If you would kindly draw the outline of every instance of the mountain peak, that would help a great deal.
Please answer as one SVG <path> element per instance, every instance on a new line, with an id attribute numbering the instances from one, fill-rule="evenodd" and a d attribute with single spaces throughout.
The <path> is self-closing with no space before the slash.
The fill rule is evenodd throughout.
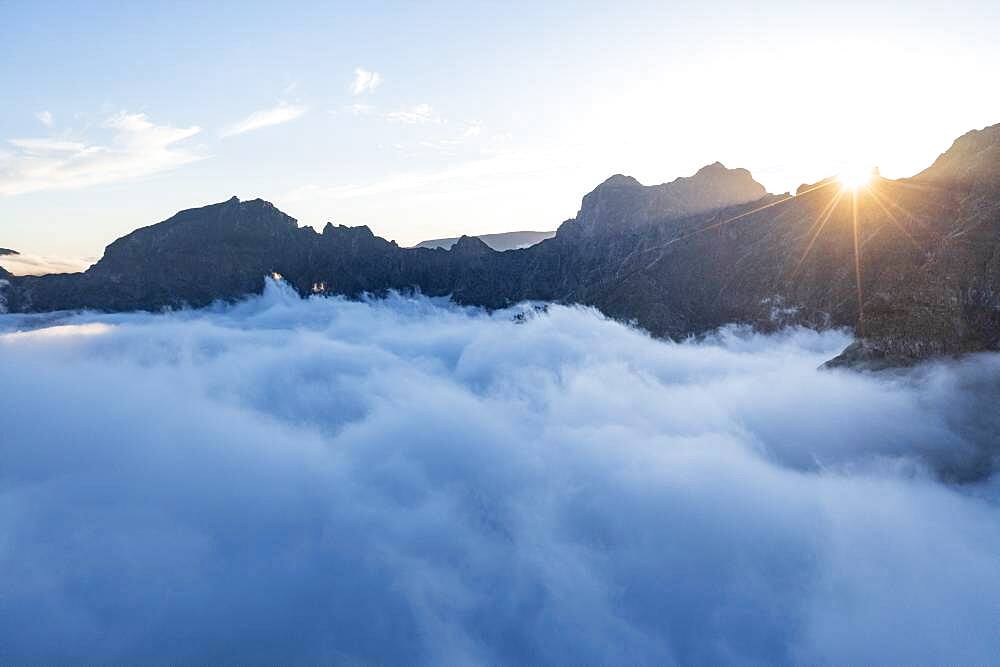
<path id="1" fill-rule="evenodd" d="M 463 255 L 485 255 L 495 251 L 483 242 L 483 240 L 475 236 L 461 236 L 451 248 L 451 251 Z"/>
<path id="2" fill-rule="evenodd" d="M 375 238 L 375 235 L 369 227 L 365 225 L 351 227 L 341 224 L 336 225 L 328 221 L 322 231 L 322 236 L 327 237 L 343 239 L 350 238 Z"/>
<path id="3" fill-rule="evenodd" d="M 462 235 L 451 249 L 450 252 L 463 256 L 477 256 L 489 254 L 496 252 L 483 241 L 477 237 Z"/>
<path id="4" fill-rule="evenodd" d="M 702 167 L 696 172 L 695 176 L 708 172 L 728 171 L 726 167 L 720 161 L 716 161 L 712 163 Z"/>
<path id="5" fill-rule="evenodd" d="M 638 180 L 631 176 L 620 174 L 615 174 L 610 177 L 600 184 L 597 188 L 608 187 L 644 187 Z"/>
<path id="6" fill-rule="evenodd" d="M 680 217 L 757 200 L 767 195 L 766 189 L 754 180 L 747 169 L 729 169 L 720 162 L 715 162 L 701 168 L 691 176 L 678 178 L 671 182 L 646 187 L 633 177 L 616 174 L 607 179 L 585 197 L 576 220 L 575 229 L 593 231 L 639 227 L 656 221 Z"/>

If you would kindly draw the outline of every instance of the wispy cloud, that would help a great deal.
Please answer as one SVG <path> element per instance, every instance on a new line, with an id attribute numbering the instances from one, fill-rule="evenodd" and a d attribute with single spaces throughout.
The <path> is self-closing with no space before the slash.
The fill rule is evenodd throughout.
<path id="1" fill-rule="evenodd" d="M 123 111 L 107 118 L 101 127 L 111 133 L 109 141 L 93 142 L 83 139 L 23 138 L 8 140 L 14 150 L 9 152 L 0 151 L 0 195 L 8 196 L 43 190 L 78 188 L 133 179 L 169 170 L 205 157 L 190 149 L 176 145 L 199 133 L 200 127 L 179 128 L 155 124 L 143 113 L 132 114 Z"/>
<path id="2" fill-rule="evenodd" d="M 22 151 L 24 155 L 33 156 L 41 156 L 46 154 L 61 153 L 71 153 L 87 150 L 87 144 L 80 142 L 48 138 L 25 138 L 23 139 L 12 139 L 8 142 Z"/>
<path id="3" fill-rule="evenodd" d="M 320 199 L 328 201 L 340 201 L 417 191 L 427 194 L 430 188 L 445 185 L 452 190 L 481 186 L 485 182 L 491 182 L 513 176 L 532 175 L 554 170 L 567 165 L 556 154 L 538 151 L 531 152 L 511 151 L 469 161 L 437 170 L 396 173 L 374 182 L 326 186 L 313 184 L 302 186 L 291 191 L 282 199 L 293 202 Z M 425 144 L 424 148 L 436 147 Z"/>
<path id="4" fill-rule="evenodd" d="M 273 108 L 253 112 L 246 118 L 223 129 L 222 136 L 227 137 L 237 135 L 267 127 L 286 123 L 295 120 L 307 112 L 308 108 L 304 106 L 288 104 L 282 101 Z"/>
<path id="5" fill-rule="evenodd" d="M 346 110 L 353 115 L 358 116 L 362 116 L 369 115 L 374 112 L 375 108 L 371 105 L 358 103 L 347 106 Z"/>
<path id="6" fill-rule="evenodd" d="M 356 96 L 369 92 L 373 92 L 383 81 L 381 74 L 375 71 L 370 71 L 360 67 L 355 69 L 353 82 L 351 88 L 352 94 Z"/>
<path id="7" fill-rule="evenodd" d="M 440 118 L 431 106 L 427 104 L 420 104 L 413 106 L 384 114 L 385 119 L 391 122 L 410 124 L 420 124 L 432 122 L 440 122 Z"/>
<path id="8" fill-rule="evenodd" d="M 52 127 L 54 124 L 54 119 L 53 115 L 50 111 L 45 110 L 36 112 L 35 116 L 41 123 L 47 127 Z"/>

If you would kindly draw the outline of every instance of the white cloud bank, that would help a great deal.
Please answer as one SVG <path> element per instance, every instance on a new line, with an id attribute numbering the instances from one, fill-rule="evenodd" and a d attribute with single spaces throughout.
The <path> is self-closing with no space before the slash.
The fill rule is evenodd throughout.
<path id="1" fill-rule="evenodd" d="M 300 117 L 308 111 L 307 107 L 300 105 L 289 104 L 282 102 L 270 109 L 261 110 L 254 112 L 244 119 L 223 129 L 222 136 L 226 137 L 238 135 L 263 128 L 290 122 Z"/>
<path id="2" fill-rule="evenodd" d="M 13 150 L 0 150 L 0 195 L 14 195 L 43 190 L 76 188 L 135 179 L 172 169 L 203 158 L 191 149 L 176 145 L 200 132 L 200 127 L 178 128 L 156 125 L 143 114 L 121 112 L 107 118 L 101 127 L 111 134 L 108 142 L 91 142 L 83 139 L 43 138 L 25 138 L 8 140 Z"/>
<path id="3" fill-rule="evenodd" d="M 379 72 L 371 71 L 359 67 L 355 69 L 353 82 L 351 86 L 351 93 L 355 96 L 374 91 L 382 82 L 382 77 Z"/>
<path id="4" fill-rule="evenodd" d="M 1000 356 L 985 354 L 962 364 L 877 376 L 814 370 L 848 341 L 841 334 L 792 331 L 769 337 L 727 332 L 703 344 L 660 343 L 584 309 L 555 307 L 518 325 L 508 310 L 489 316 L 414 298 L 358 304 L 332 299 L 303 300 L 272 284 L 263 296 L 226 308 L 158 315 L 2 316 L 0 329 L 45 328 L 0 336 L 0 642 L 9 661 L 522 664 L 987 664 L 1000 648 L 996 602 L 1000 597 L 1000 497 L 995 478 L 964 487 L 942 483 L 937 475 L 986 471 L 999 428 Z"/>

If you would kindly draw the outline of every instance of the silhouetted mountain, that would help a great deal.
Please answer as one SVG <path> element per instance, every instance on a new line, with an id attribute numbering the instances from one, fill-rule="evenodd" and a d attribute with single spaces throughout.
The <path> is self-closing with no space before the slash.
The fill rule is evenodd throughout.
<path id="1" fill-rule="evenodd" d="M 0 256 L 11 255 L 16 255 L 20 254 L 17 251 L 5 248 L 0 248 Z"/>
<path id="2" fill-rule="evenodd" d="M 502 251 L 529 247 L 554 236 L 556 231 L 517 231 L 511 232 L 479 235 L 475 236 L 495 250 Z M 458 241 L 460 237 L 453 237 L 423 241 L 412 247 L 434 249 L 439 248 L 448 250 Z"/>
<path id="3" fill-rule="evenodd" d="M 417 288 L 430 295 L 451 295 L 457 302 L 495 308 L 526 299 L 592 304 L 610 316 L 638 323 L 655 335 L 679 338 L 738 321 L 766 330 L 793 323 L 817 328 L 851 326 L 860 339 L 834 363 L 895 365 L 934 355 L 1000 348 L 1000 175 L 997 171 L 1000 125 L 963 136 L 929 168 L 914 178 L 895 181 L 877 177 L 856 195 L 831 179 L 801 187 L 796 195 L 768 195 L 746 170 L 709 165 L 691 177 L 649 187 L 627 176 L 615 175 L 584 197 L 579 215 L 561 225 L 554 237 L 527 248 L 498 253 L 478 238 L 462 237 L 449 249 L 401 248 L 363 228 L 327 225 L 320 235 L 262 201 L 229 201 L 182 212 L 161 223 L 138 230 L 112 243 L 98 263 L 82 274 L 11 278 L 4 292 L 9 309 L 28 311 L 82 308 L 114 310 L 206 305 L 216 299 L 231 300 L 262 289 L 265 276 L 278 272 L 301 293 L 363 294 Z"/>
<path id="4" fill-rule="evenodd" d="M 694 176 L 678 178 L 669 183 L 653 186 L 644 186 L 634 178 L 619 174 L 612 176 L 584 197 L 581 209 L 575 219 L 574 231 L 582 235 L 589 235 L 640 229 L 648 224 L 666 219 L 687 216 L 732 205 L 755 201 L 766 195 L 766 189 L 752 178 L 750 172 L 744 169 L 728 169 L 717 162 L 700 169 Z"/>

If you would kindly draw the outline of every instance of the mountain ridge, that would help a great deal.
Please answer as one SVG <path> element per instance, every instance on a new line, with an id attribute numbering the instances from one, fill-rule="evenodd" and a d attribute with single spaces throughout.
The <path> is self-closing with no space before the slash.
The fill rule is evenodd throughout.
<path id="1" fill-rule="evenodd" d="M 375 235 L 369 228 L 327 225 L 318 233 L 262 200 L 231 200 L 180 212 L 160 223 L 141 228 L 111 243 L 100 261 L 83 274 L 7 278 L 3 294 L 9 310 L 31 311 L 76 308 L 124 310 L 206 305 L 217 299 L 232 300 L 262 290 L 264 277 L 279 272 L 300 294 L 333 293 L 350 296 L 416 288 L 431 296 L 449 295 L 459 303 L 497 308 L 527 299 L 593 305 L 612 317 L 637 323 L 654 335 L 675 338 L 699 334 L 734 321 L 768 331 L 791 323 L 815 328 L 850 327 L 859 341 L 833 364 L 880 366 L 905 364 L 932 356 L 1000 348 L 1000 175 L 991 161 L 1000 145 L 1000 124 L 962 136 L 930 167 L 911 179 L 889 180 L 876 175 L 868 187 L 853 195 L 831 178 L 798 190 L 796 195 L 771 195 L 744 170 L 712 163 L 690 176 L 650 187 L 621 174 L 608 178 L 583 198 L 578 216 L 561 224 L 553 237 L 530 247 L 498 252 L 478 238 L 463 236 L 450 249 L 404 248 Z"/>

